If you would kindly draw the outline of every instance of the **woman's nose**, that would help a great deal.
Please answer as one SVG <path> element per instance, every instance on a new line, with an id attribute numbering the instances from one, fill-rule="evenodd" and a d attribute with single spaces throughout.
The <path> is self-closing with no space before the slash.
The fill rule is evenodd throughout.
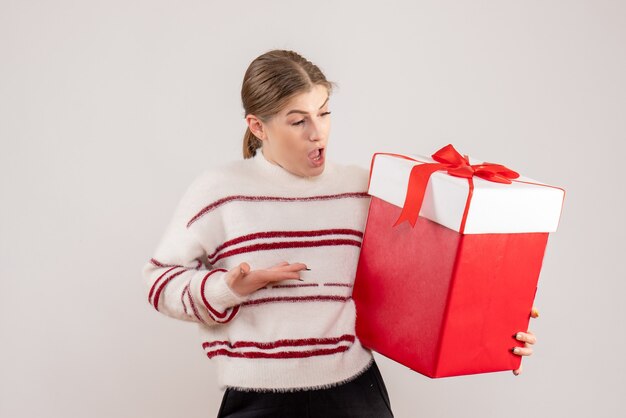
<path id="1" fill-rule="evenodd" d="M 313 141 L 320 140 L 321 138 L 321 134 L 320 136 L 321 129 L 319 125 L 314 122 L 311 122 L 310 127 L 308 134 L 309 140 Z"/>

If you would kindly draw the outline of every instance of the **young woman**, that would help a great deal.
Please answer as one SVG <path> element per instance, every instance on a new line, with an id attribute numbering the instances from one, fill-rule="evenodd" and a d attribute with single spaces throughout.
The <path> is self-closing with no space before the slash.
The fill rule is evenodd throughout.
<path id="1" fill-rule="evenodd" d="M 382 377 L 370 350 L 362 345 L 355 334 L 356 310 L 351 294 L 369 203 L 367 191 L 368 171 L 358 166 L 337 164 L 327 159 L 330 119 L 329 101 L 333 85 L 316 66 L 293 51 L 272 50 L 254 59 L 245 74 L 241 93 L 247 126 L 243 146 L 243 159 L 204 170 L 186 190 L 152 258 L 142 270 L 149 287 L 148 301 L 161 313 L 174 318 L 198 323 L 202 347 L 208 358 L 216 363 L 220 389 L 225 389 L 218 417 L 393 417 L 390 400 Z M 520 339 L 528 343 L 516 354 L 531 355 L 534 335 L 520 332 Z"/>

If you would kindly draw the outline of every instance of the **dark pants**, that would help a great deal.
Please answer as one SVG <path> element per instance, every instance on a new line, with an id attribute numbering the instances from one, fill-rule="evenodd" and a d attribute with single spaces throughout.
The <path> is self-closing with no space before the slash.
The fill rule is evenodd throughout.
<path id="1" fill-rule="evenodd" d="M 386 387 L 375 360 L 367 371 L 350 381 L 337 386 L 321 389 L 302 390 L 291 392 L 267 392 L 243 391 L 227 388 L 224 394 L 217 418 L 331 418 L 335 417 L 372 418 L 384 418 L 393 417 Z"/>

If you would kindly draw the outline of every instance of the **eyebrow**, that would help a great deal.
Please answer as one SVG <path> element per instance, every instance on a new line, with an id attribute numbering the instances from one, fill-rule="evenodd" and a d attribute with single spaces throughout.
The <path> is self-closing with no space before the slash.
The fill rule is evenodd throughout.
<path id="1" fill-rule="evenodd" d="M 309 113 L 301 110 L 299 110 L 293 109 L 295 110 L 291 110 L 285 115 L 287 116 L 293 113 L 297 113 L 305 114 Z M 328 102 L 329 98 L 329 96 L 328 96 L 324 103 L 320 106 L 320 109 Z"/>

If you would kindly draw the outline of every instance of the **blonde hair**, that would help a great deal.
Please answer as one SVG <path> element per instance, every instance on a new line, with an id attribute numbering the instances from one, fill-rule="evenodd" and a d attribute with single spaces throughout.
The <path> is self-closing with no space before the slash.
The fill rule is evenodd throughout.
<path id="1" fill-rule="evenodd" d="M 337 84 L 328 80 L 318 67 L 294 51 L 277 49 L 269 51 L 255 58 L 250 64 L 245 73 L 242 85 L 241 96 L 245 116 L 252 114 L 259 118 L 262 122 L 267 123 L 275 114 L 279 113 L 294 96 L 310 91 L 315 85 L 324 85 L 330 95 Z M 253 134 L 247 126 L 243 141 L 243 155 L 244 159 L 250 158 L 256 155 L 256 150 L 262 146 L 262 141 Z"/>

